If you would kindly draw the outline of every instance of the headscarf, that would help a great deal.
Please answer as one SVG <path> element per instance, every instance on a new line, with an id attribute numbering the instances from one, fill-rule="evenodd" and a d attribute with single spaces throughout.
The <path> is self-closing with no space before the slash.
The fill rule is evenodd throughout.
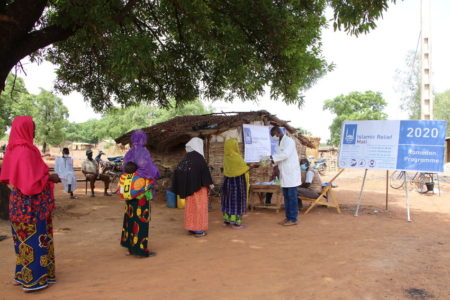
<path id="1" fill-rule="evenodd" d="M 186 145 L 187 154 L 179 163 L 174 171 L 172 186 L 172 191 L 176 194 L 183 198 L 190 196 L 201 189 L 202 187 L 209 186 L 213 183 L 209 168 L 203 156 L 203 141 L 198 138 L 192 138 Z"/>
<path id="2" fill-rule="evenodd" d="M 245 174 L 246 185 L 247 195 L 247 200 L 249 195 L 250 182 L 249 177 L 249 166 L 245 162 L 240 153 L 240 152 L 237 140 L 235 138 L 231 138 L 226 140 L 224 146 L 224 176 L 229 177 L 236 177 Z"/>
<path id="3" fill-rule="evenodd" d="M 37 147 L 33 145 L 34 133 L 34 123 L 31 117 L 27 116 L 18 116 L 13 121 L 7 149 L 5 154 L 0 176 L 0 181 L 12 185 L 18 189 L 24 194 L 28 196 L 36 195 L 41 193 L 48 182 L 49 172 L 48 166 L 43 162 L 40 152 Z"/>
<path id="4" fill-rule="evenodd" d="M 245 162 L 240 153 L 237 140 L 235 138 L 231 138 L 226 140 L 224 146 L 224 160 L 223 164 L 224 170 L 224 175 L 227 177 L 236 177 L 241 175 L 245 173 L 249 170 L 249 166 Z"/>
<path id="5" fill-rule="evenodd" d="M 190 152 L 195 151 L 202 155 L 204 158 L 203 141 L 203 140 L 197 137 L 193 137 L 186 145 L 186 152 Z"/>
<path id="6" fill-rule="evenodd" d="M 146 147 L 147 140 L 147 136 L 144 131 L 140 130 L 135 130 L 131 136 L 131 143 L 132 147 L 126 154 L 123 162 L 123 166 L 130 161 L 134 162 L 138 166 L 137 173 L 141 176 L 145 178 L 157 180 L 160 176 L 159 169 L 153 162 L 149 151 Z"/>

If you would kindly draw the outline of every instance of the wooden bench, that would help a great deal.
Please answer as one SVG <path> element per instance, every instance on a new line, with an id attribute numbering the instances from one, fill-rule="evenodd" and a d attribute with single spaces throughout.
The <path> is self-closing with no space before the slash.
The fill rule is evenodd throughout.
<path id="1" fill-rule="evenodd" d="M 341 169 L 327 184 L 325 187 L 323 187 L 322 191 L 318 198 L 313 199 L 311 198 L 307 198 L 302 196 L 298 196 L 298 200 L 304 201 L 311 202 L 310 206 L 308 208 L 305 212 L 304 215 L 308 214 L 310 210 L 317 205 L 324 205 L 324 206 L 336 208 L 338 213 L 340 214 L 341 213 L 338 201 L 335 198 L 332 192 L 332 184 L 335 179 L 345 170 Z"/>

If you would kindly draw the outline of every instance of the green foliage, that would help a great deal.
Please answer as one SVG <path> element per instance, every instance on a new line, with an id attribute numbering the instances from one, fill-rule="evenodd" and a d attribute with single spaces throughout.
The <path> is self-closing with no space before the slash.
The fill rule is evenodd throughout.
<path id="1" fill-rule="evenodd" d="M 345 120 L 383 120 L 387 118 L 387 115 L 383 111 L 387 104 L 379 92 L 367 91 L 363 93 L 359 92 L 352 92 L 347 95 L 341 95 L 332 99 L 325 101 L 323 109 L 331 111 L 336 116 L 329 128 L 330 130 L 330 139 L 327 143 L 334 146 L 338 146 L 340 143 L 341 131 L 342 125 Z"/>
<path id="2" fill-rule="evenodd" d="M 0 137 L 3 136 L 6 130 L 11 124 L 13 119 L 17 116 L 32 116 L 36 126 L 36 142 L 43 145 L 43 152 L 48 144 L 53 145 L 59 145 L 64 139 L 64 128 L 66 127 L 68 114 L 67 108 L 63 105 L 62 100 L 50 92 L 42 89 L 38 95 L 30 94 L 26 89 L 22 78 L 16 78 L 11 73 L 8 77 L 5 92 L 0 95 Z"/>
<path id="3" fill-rule="evenodd" d="M 157 123 L 163 122 L 177 116 L 188 115 L 206 114 L 212 112 L 211 107 L 205 107 L 202 102 L 198 100 L 179 106 L 175 106 L 175 101 L 168 102 L 171 106 L 166 109 L 143 104 L 136 106 L 132 106 L 125 108 L 114 108 L 105 113 L 100 120 L 92 120 L 82 123 L 70 123 L 66 129 L 66 139 L 70 141 L 77 142 L 97 143 L 102 140 L 107 139 L 114 139 L 132 130 L 151 126 Z"/>
<path id="4" fill-rule="evenodd" d="M 300 127 L 296 128 L 297 131 L 298 132 L 303 135 L 308 136 L 312 136 L 312 133 L 309 131 Z"/>
<path id="5" fill-rule="evenodd" d="M 446 90 L 446 91 L 442 93 L 436 94 L 435 98 L 434 107 L 434 119 L 437 120 L 443 120 L 447 121 L 447 131 L 446 136 L 449 137 L 450 135 L 450 90 Z"/>
<path id="6" fill-rule="evenodd" d="M 321 30 L 327 26 L 325 11 L 328 4 L 334 11 L 334 27 L 355 35 L 365 33 L 374 28 L 376 21 L 394 0 L 318 0 L 204 1 L 182 0 L 173 1 L 95 0 L 40 1 L 35 5 L 27 5 L 28 1 L 7 1 L 0 13 L 8 17 L 8 7 L 15 4 L 15 11 L 26 11 L 29 18 L 20 18 L 17 27 L 24 30 L 7 32 L 0 26 L 0 58 L 20 50 L 21 57 L 29 55 L 36 60 L 46 59 L 59 66 L 56 86 L 61 92 L 80 91 L 97 111 L 105 111 L 116 102 L 123 107 L 142 102 L 169 106 L 169 100 L 174 99 L 178 105 L 197 99 L 201 96 L 211 99 L 234 99 L 252 100 L 264 93 L 265 86 L 270 86 L 272 98 L 299 105 L 303 103 L 302 92 L 310 87 L 323 75 L 333 67 L 322 56 Z M 15 64 L 8 61 L 5 68 L 11 68 Z M 3 72 L 0 65 L 0 84 Z M 23 41 L 19 46 L 17 40 Z"/>
<path id="7" fill-rule="evenodd" d="M 23 115 L 31 115 L 31 111 L 34 107 L 30 103 L 29 99 L 30 95 L 26 89 L 22 78 L 15 78 L 11 73 L 7 78 L 5 91 L 0 95 L 0 137 L 2 137 L 7 129 L 11 124 L 12 120 L 14 116 Z"/>
<path id="8" fill-rule="evenodd" d="M 407 54 L 405 61 L 405 70 L 396 70 L 396 81 L 398 86 L 397 88 L 401 96 L 401 109 L 408 112 L 410 119 L 417 120 L 421 119 L 421 95 L 420 84 L 421 80 L 420 75 L 420 58 L 412 51 Z"/>
<path id="9" fill-rule="evenodd" d="M 64 129 L 67 125 L 68 111 L 61 99 L 50 92 L 43 89 L 41 91 L 38 95 L 34 96 L 33 103 L 36 108 L 36 112 L 32 115 L 36 126 L 36 135 L 35 140 L 37 143 L 42 145 L 42 152 L 45 152 L 47 144 L 54 145 L 58 145 L 65 140 Z"/>

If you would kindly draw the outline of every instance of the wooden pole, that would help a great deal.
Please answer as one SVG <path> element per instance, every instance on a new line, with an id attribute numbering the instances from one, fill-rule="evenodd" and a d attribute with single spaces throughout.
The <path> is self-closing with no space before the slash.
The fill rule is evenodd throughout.
<path id="1" fill-rule="evenodd" d="M 366 179 L 366 177 L 368 169 L 365 169 L 363 180 L 361 187 L 361 188 L 357 204 L 357 207 L 356 207 L 354 215 L 355 217 L 358 216 L 360 205 L 362 197 L 362 195 Z"/>
<path id="2" fill-rule="evenodd" d="M 386 170 L 386 210 L 388 210 L 388 194 L 389 178 L 389 170 Z"/>

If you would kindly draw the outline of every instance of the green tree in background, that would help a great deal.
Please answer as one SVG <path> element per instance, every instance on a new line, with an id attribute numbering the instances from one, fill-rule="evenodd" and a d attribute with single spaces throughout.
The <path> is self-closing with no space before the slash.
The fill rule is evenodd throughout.
<path id="1" fill-rule="evenodd" d="M 375 23 L 395 0 L 302 0 L 221 1 L 215 0 L 200 1 L 184 0 L 171 1 L 113 0 L 70 0 L 60 1 L 38 0 L 0 0 L 0 93 L 4 88 L 4 83 L 9 72 L 24 58 L 29 56 L 33 60 L 47 60 L 58 66 L 56 87 L 63 92 L 80 91 L 96 111 L 104 111 L 115 103 L 125 106 L 143 101 L 167 106 L 170 99 L 175 99 L 177 104 L 194 100 L 202 96 L 212 99 L 225 98 L 254 99 L 263 93 L 265 86 L 270 86 L 272 98 L 299 104 L 303 102 L 302 92 L 331 68 L 322 55 L 321 31 L 328 23 L 325 14 L 328 5 L 334 13 L 333 27 L 354 35 L 367 32 L 376 27 Z"/>
<path id="2" fill-rule="evenodd" d="M 12 75 L 7 77 L 5 92 L 0 95 L 0 137 L 4 136 L 4 134 L 7 129 L 11 124 L 12 120 L 15 116 L 22 115 L 31 115 L 31 111 L 33 107 L 30 100 L 30 95 L 26 89 L 22 78 L 16 78 Z"/>
<path id="3" fill-rule="evenodd" d="M 58 145 L 65 140 L 64 129 L 67 124 L 68 112 L 61 99 L 50 92 L 43 89 L 41 91 L 38 95 L 34 96 L 35 111 L 33 114 L 33 118 L 36 125 L 36 132 L 35 141 L 42 146 L 42 152 L 45 153 L 47 149 L 47 145 Z"/>
<path id="4" fill-rule="evenodd" d="M 170 108 L 164 108 L 143 104 L 135 106 L 131 106 L 126 108 L 115 108 L 111 109 L 98 120 L 91 120 L 81 123 L 70 123 L 66 129 L 66 140 L 78 142 L 97 143 L 101 140 L 106 139 L 114 139 L 132 130 L 147 127 L 165 121 L 177 116 L 205 114 L 213 112 L 210 107 L 207 107 L 198 99 L 192 102 L 176 106 L 174 100 L 170 101 Z"/>
<path id="5" fill-rule="evenodd" d="M 312 136 L 312 133 L 309 131 L 300 127 L 296 128 L 297 131 L 298 132 L 303 135 L 308 136 Z"/>
<path id="6" fill-rule="evenodd" d="M 332 99 L 325 101 L 323 109 L 331 111 L 336 116 L 329 128 L 330 130 L 330 139 L 327 143 L 337 147 L 340 143 L 342 123 L 346 120 L 383 120 L 387 118 L 387 114 L 383 112 L 383 111 L 387 104 L 380 92 L 367 91 L 365 92 L 352 92 L 347 95 L 341 95 Z"/>
<path id="7" fill-rule="evenodd" d="M 434 107 L 434 119 L 437 120 L 443 120 L 447 121 L 447 131 L 446 136 L 450 138 L 450 90 L 446 90 L 446 91 L 442 93 L 436 94 L 435 98 Z"/>
<path id="8" fill-rule="evenodd" d="M 421 114 L 421 95 L 420 84 L 421 80 L 420 75 L 420 58 L 415 54 L 417 53 L 411 51 L 407 55 L 405 61 L 405 69 L 403 70 L 398 69 L 396 72 L 395 79 L 397 83 L 397 89 L 401 96 L 401 109 L 408 112 L 409 118 L 415 120 L 420 120 Z"/>

